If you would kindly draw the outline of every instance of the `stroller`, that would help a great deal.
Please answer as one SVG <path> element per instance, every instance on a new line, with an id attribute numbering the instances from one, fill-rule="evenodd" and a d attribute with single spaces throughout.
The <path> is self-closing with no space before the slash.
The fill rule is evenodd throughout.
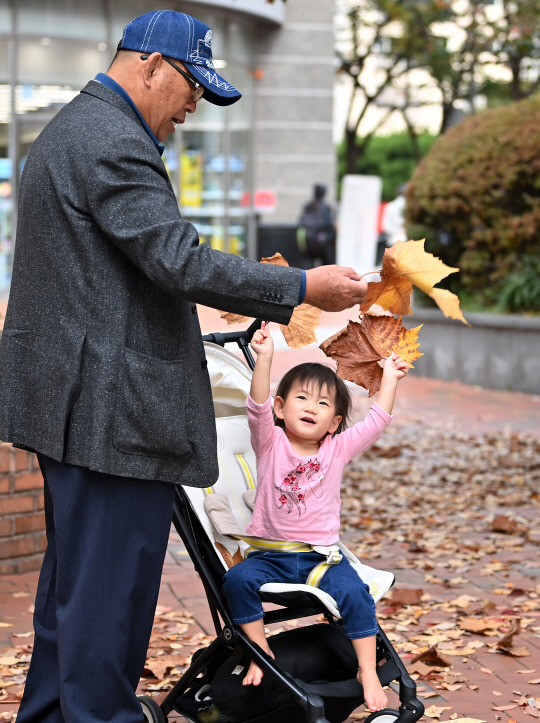
<path id="1" fill-rule="evenodd" d="M 262 324 L 258 319 L 246 331 L 210 334 L 204 337 L 208 368 L 212 385 L 218 437 L 219 479 L 212 487 L 201 489 L 176 485 L 173 522 L 203 583 L 217 637 L 205 648 L 196 651 L 189 667 L 160 704 L 148 695 L 139 697 L 146 722 L 165 723 L 173 710 L 194 723 L 340 723 L 364 702 L 362 687 L 356 679 L 357 661 L 352 645 L 343 632 L 336 603 L 328 594 L 313 586 L 271 583 L 261 586 L 260 594 L 265 606 L 265 625 L 323 615 L 327 622 L 316 622 L 276 633 L 267 639 L 276 659 L 271 658 L 246 636 L 232 621 L 222 589 L 222 578 L 228 567 L 242 559 L 246 543 L 229 535 L 234 524 L 245 529 L 250 520 L 256 486 L 255 462 L 245 410 L 254 362 L 249 346 L 252 335 Z M 370 713 L 365 723 L 413 723 L 422 717 L 425 708 L 416 697 L 416 685 L 383 631 L 379 628 L 377 639 L 377 673 L 383 687 L 396 680 L 401 707 Z M 393 574 L 363 565 L 340 543 L 341 553 L 346 555 L 370 589 L 375 601 L 379 600 L 395 582 Z M 242 686 L 242 680 L 251 658 L 265 671 L 260 686 Z M 233 341 L 241 348 L 246 363 L 224 347 Z"/>

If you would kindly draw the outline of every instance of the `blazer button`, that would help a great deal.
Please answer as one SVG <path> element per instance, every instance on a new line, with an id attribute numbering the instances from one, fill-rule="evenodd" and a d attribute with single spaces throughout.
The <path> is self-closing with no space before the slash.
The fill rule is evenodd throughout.
<path id="1" fill-rule="evenodd" d="M 277 298 L 278 302 L 282 303 L 284 299 L 284 296 L 281 294 L 279 294 Z"/>
<path id="2" fill-rule="evenodd" d="M 208 365 L 208 363 L 207 359 L 204 359 L 201 363 L 201 365 L 202 369 L 206 369 Z"/>
<path id="3" fill-rule="evenodd" d="M 191 310 L 192 314 L 196 314 L 197 312 L 197 308 L 195 304 L 193 304 L 191 308 Z"/>

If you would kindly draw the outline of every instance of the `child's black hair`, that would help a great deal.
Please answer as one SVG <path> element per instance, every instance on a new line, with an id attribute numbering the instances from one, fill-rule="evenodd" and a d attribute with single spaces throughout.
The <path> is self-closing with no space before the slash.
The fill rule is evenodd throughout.
<path id="1" fill-rule="evenodd" d="M 285 373 L 278 385 L 276 395 L 285 400 L 295 384 L 302 385 L 315 385 L 318 390 L 326 388 L 333 397 L 336 408 L 336 415 L 340 415 L 342 419 L 334 434 L 342 432 L 346 427 L 348 418 L 350 414 L 352 405 L 351 395 L 347 386 L 337 375 L 331 367 L 319 363 L 310 362 L 297 365 Z M 274 415 L 275 425 L 285 428 L 284 421 Z"/>

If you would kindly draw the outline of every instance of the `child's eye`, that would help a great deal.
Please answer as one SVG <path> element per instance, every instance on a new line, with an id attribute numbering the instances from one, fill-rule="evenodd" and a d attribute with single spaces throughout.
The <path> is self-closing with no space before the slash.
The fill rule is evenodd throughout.
<path id="1" fill-rule="evenodd" d="M 327 402 L 325 401 L 320 401 L 320 404 L 324 406 L 329 406 Z"/>
<path id="2" fill-rule="evenodd" d="M 305 400 L 307 398 L 303 395 L 299 395 L 298 394 L 297 399 L 301 400 Z"/>

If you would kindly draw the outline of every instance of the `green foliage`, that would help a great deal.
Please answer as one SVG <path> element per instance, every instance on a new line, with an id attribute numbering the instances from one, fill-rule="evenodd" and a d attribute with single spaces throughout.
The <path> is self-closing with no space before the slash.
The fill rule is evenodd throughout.
<path id="1" fill-rule="evenodd" d="M 540 123 L 540 97 L 530 99 L 471 116 L 440 137 L 417 168 L 409 186 L 407 197 L 407 224 L 423 225 L 426 232 L 426 249 L 439 256 L 447 263 L 461 268 L 461 274 L 453 276 L 454 291 L 462 292 L 486 305 L 497 304 L 504 288 L 515 270 L 523 268 L 522 260 L 527 257 L 540 260 L 538 241 L 540 230 L 540 145 L 537 140 Z"/>
<path id="2" fill-rule="evenodd" d="M 355 173 L 359 174 L 380 176 L 383 182 L 382 193 L 382 201 L 389 201 L 395 198 L 398 187 L 409 181 L 418 163 L 415 150 L 408 133 L 397 133 L 390 135 L 373 137 L 366 149 L 359 159 Z M 421 156 L 425 155 L 435 141 L 436 137 L 428 133 L 424 133 L 417 137 L 418 150 Z M 345 144 L 343 141 L 338 147 L 338 164 L 339 178 L 341 179 L 346 172 Z M 358 139 L 358 145 L 363 144 L 363 139 Z"/>
<path id="3" fill-rule="evenodd" d="M 521 312 L 525 311 L 540 312 L 540 256 L 525 256 L 521 261 L 521 267 L 510 274 L 505 281 L 501 293 L 501 303 L 503 310 L 511 312 Z"/>

